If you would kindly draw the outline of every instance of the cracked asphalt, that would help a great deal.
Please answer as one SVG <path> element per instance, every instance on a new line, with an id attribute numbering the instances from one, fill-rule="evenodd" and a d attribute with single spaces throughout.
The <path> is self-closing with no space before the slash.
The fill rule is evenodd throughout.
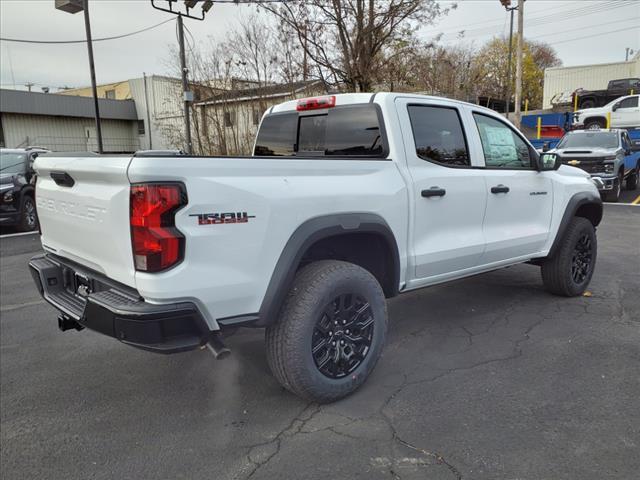
<path id="1" fill-rule="evenodd" d="M 542 288 L 538 267 L 523 265 L 400 296 L 390 302 L 390 335 L 383 357 L 365 386 L 348 399 L 326 406 L 305 403 L 280 388 L 267 368 L 261 331 L 239 331 L 228 339 L 233 355 L 219 362 L 203 351 L 165 357 L 136 350 L 89 331 L 58 333 L 55 311 L 41 301 L 25 265 L 29 257 L 40 248 L 36 235 L 1 240 L 0 403 L 1 478 L 6 479 L 428 479 L 593 480 L 639 478 L 640 464 L 640 207 L 607 206 L 599 234 L 599 257 L 589 296 L 569 299 L 550 296 Z"/>

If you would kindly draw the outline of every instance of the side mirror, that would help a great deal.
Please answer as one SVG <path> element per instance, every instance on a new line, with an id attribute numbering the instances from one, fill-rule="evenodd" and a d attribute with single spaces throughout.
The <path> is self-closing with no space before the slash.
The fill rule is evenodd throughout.
<path id="1" fill-rule="evenodd" d="M 538 171 L 547 171 L 556 170 L 560 167 L 561 163 L 561 159 L 557 154 L 553 153 L 542 153 L 538 158 Z"/>
<path id="2" fill-rule="evenodd" d="M 547 140 L 547 142 L 544 142 L 542 148 L 542 152 L 548 152 L 550 149 L 550 144 Z"/>

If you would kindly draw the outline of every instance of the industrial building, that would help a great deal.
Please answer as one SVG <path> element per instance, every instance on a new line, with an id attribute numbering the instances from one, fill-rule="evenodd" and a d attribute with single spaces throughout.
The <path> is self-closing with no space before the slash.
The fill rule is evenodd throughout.
<path id="1" fill-rule="evenodd" d="M 0 146 L 10 148 L 20 148 L 32 145 L 38 145 L 54 151 L 97 151 L 97 142 L 93 99 L 89 97 L 69 96 L 13 90 L 0 89 Z M 137 151 L 140 147 L 139 137 L 140 127 L 135 103 L 131 100 L 99 99 L 99 106 L 102 119 L 102 127 L 104 151 L 111 153 L 127 153 Z"/>
<path id="2" fill-rule="evenodd" d="M 183 110 L 183 96 L 181 79 L 156 75 L 150 75 L 139 78 L 131 79 L 113 83 L 98 85 L 97 90 L 98 97 L 102 99 L 127 100 L 134 103 L 140 128 L 139 143 L 141 149 L 180 149 L 183 144 L 182 133 L 184 129 Z M 54 95 L 77 97 L 92 97 L 92 87 L 81 88 L 62 90 Z"/>
<path id="3" fill-rule="evenodd" d="M 564 94 L 572 92 L 580 88 L 592 90 L 606 89 L 609 80 L 640 77 L 640 52 L 629 61 L 601 64 L 585 65 L 579 66 L 546 68 L 544 75 L 543 102 L 543 109 L 551 109 L 553 104 L 552 100 Z"/>

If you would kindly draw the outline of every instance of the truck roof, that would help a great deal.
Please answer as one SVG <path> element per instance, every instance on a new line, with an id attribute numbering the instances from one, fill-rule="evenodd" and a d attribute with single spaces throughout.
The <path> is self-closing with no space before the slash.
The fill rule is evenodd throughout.
<path id="1" fill-rule="evenodd" d="M 405 98 L 409 97 L 424 100 L 445 100 L 455 104 L 471 106 L 479 110 L 493 114 L 497 114 L 495 111 L 479 105 L 444 97 L 434 96 L 417 93 L 387 92 L 379 92 L 377 93 L 348 93 L 334 94 L 330 93 L 307 98 L 335 97 L 335 106 L 372 103 L 374 102 L 379 103 L 382 99 L 394 101 L 392 100 L 400 97 Z M 299 99 L 296 99 L 273 106 L 266 114 L 290 111 L 295 111 L 297 107 Z"/>

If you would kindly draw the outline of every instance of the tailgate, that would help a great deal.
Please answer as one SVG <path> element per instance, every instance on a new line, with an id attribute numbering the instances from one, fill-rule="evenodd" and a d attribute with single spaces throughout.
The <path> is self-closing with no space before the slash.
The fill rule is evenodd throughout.
<path id="1" fill-rule="evenodd" d="M 110 156 L 58 157 L 52 156 L 39 156 L 33 165 L 38 175 L 36 190 L 36 203 L 42 234 L 41 238 L 44 249 L 102 273 L 112 279 L 133 287 L 135 283 L 129 220 L 129 198 L 130 186 L 127 174 L 131 156 Z"/>

